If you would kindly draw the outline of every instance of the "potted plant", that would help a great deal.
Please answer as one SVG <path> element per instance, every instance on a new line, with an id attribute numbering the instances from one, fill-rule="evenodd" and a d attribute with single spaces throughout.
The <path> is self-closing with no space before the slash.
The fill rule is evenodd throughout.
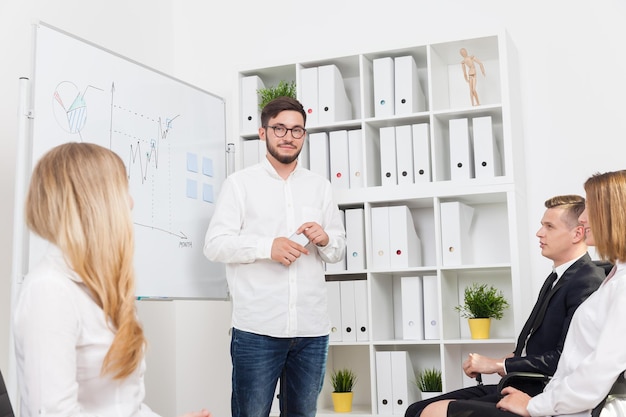
<path id="1" fill-rule="evenodd" d="M 418 387 L 421 392 L 421 399 L 423 400 L 431 398 L 438 395 L 442 393 L 442 374 L 440 370 L 433 367 L 434 368 L 425 369 L 419 373 L 417 378 L 416 383 Z"/>
<path id="2" fill-rule="evenodd" d="M 485 284 L 474 283 L 464 289 L 464 304 L 456 306 L 455 309 L 460 312 L 462 317 L 468 318 L 472 339 L 484 339 L 489 338 L 489 334 L 491 319 L 500 320 L 503 316 L 503 312 L 509 305 L 502 292 L 493 286 Z"/>
<path id="3" fill-rule="evenodd" d="M 296 85 L 295 81 L 288 82 L 281 80 L 278 85 L 260 89 L 256 91 L 258 92 L 260 98 L 259 103 L 259 108 L 262 110 L 268 102 L 278 97 L 285 96 L 289 97 L 296 98 Z"/>
<path id="4" fill-rule="evenodd" d="M 333 371 L 331 375 L 331 383 L 333 387 L 332 398 L 335 412 L 350 412 L 352 409 L 352 404 L 353 394 L 352 390 L 357 380 L 356 374 L 349 369 L 345 368 L 339 370 Z"/>

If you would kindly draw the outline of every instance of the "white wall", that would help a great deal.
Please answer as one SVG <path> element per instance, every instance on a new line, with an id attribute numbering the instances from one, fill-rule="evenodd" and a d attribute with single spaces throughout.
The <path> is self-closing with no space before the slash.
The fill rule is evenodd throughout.
<path id="1" fill-rule="evenodd" d="M 467 37 L 507 28 L 518 51 L 526 157 L 528 221 L 532 228 L 527 240 L 533 254 L 530 281 L 536 292 L 550 265 L 539 254 L 535 232 L 543 210 L 543 201 L 554 194 L 583 193 L 582 183 L 591 173 L 624 168 L 626 119 L 622 114 L 626 107 L 626 53 L 621 46 L 626 36 L 626 0 L 565 0 L 516 2 L 499 0 L 406 0 L 357 0 L 302 2 L 290 0 L 208 2 L 200 0 L 70 1 L 0 0 L 0 43 L 4 61 L 0 67 L 1 114 L 0 139 L 0 262 L 0 368 L 7 369 L 8 355 L 8 302 L 12 236 L 13 190 L 17 124 L 17 78 L 30 73 L 30 24 L 40 19 L 223 97 L 227 103 L 227 133 L 236 140 L 236 124 L 233 117 L 236 89 L 236 73 L 240 70 L 388 49 Z M 209 406 L 216 416 L 229 415 L 228 302 L 175 302 L 139 306 L 151 342 L 148 360 L 148 402 L 166 416 L 203 405 Z M 166 390 L 176 370 L 175 398 Z M 178 344 L 163 334 L 163 327 L 176 332 Z"/>

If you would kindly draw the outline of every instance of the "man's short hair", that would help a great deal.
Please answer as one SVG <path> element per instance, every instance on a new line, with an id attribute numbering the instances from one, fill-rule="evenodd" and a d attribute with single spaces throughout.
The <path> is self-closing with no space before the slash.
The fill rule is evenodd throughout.
<path id="1" fill-rule="evenodd" d="M 578 195 L 559 195 L 551 198 L 545 201 L 545 207 L 549 209 L 552 208 L 560 208 L 564 210 L 563 219 L 572 229 L 580 224 L 578 220 L 579 217 L 585 209 L 585 198 Z"/>

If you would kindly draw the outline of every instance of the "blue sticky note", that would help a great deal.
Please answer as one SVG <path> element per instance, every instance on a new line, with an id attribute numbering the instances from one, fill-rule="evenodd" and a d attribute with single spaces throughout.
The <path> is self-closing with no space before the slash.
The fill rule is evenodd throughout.
<path id="1" fill-rule="evenodd" d="M 214 197 L 213 186 L 210 184 L 203 184 L 202 199 L 206 202 L 213 203 L 214 201 Z"/>
<path id="2" fill-rule="evenodd" d="M 207 176 L 212 177 L 213 177 L 213 163 L 212 159 L 205 157 L 203 158 L 202 167 L 202 173 Z"/>
<path id="3" fill-rule="evenodd" d="M 197 173 L 198 171 L 198 159 L 196 154 L 191 153 L 187 153 L 187 170 L 191 172 Z"/>
<path id="4" fill-rule="evenodd" d="M 186 184 L 186 196 L 189 198 L 193 199 L 197 199 L 198 197 L 197 185 L 197 181 L 192 179 L 187 179 Z"/>

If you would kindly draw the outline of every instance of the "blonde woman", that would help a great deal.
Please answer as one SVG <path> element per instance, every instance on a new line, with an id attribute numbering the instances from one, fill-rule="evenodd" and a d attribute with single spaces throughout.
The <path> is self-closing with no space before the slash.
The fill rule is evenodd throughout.
<path id="1" fill-rule="evenodd" d="M 128 192 L 128 181 L 124 164 L 116 154 L 101 146 L 85 143 L 68 143 L 54 148 L 43 156 L 34 168 L 26 202 L 26 223 L 32 231 L 50 243 L 48 250 L 37 266 L 30 271 L 23 282 L 14 314 L 14 330 L 22 417 L 53 415 L 66 416 L 96 415 L 101 416 L 157 416 L 152 410 L 144 404 L 144 355 L 146 340 L 135 310 L 133 257 L 134 245 L 131 211 L 133 202 Z M 210 415 L 205 409 L 186 415 L 190 417 L 206 417 Z"/>

